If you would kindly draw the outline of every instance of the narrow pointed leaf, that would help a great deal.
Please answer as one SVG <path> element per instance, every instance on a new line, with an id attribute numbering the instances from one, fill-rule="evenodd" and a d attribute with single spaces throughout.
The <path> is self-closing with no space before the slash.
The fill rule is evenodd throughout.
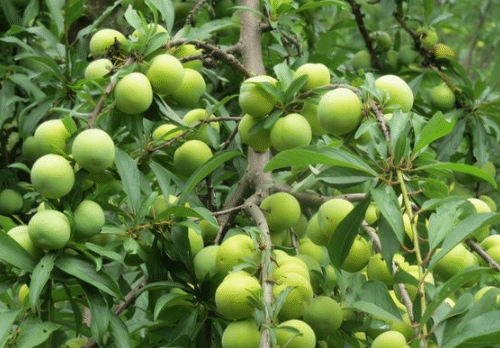
<path id="1" fill-rule="evenodd" d="M 422 166 L 415 169 L 417 171 L 424 170 L 440 169 L 444 169 L 462 173 L 473 175 L 488 182 L 490 184 L 495 188 L 497 188 L 497 184 L 494 177 L 488 173 L 474 166 L 469 165 L 461 163 L 456 163 L 439 162 L 431 164 Z"/>
<path id="2" fill-rule="evenodd" d="M 422 130 L 420 136 L 417 140 L 416 144 L 412 153 L 417 154 L 426 146 L 430 144 L 434 141 L 445 136 L 451 132 L 454 128 L 455 124 L 455 118 L 448 120 L 443 116 L 442 112 L 437 112 L 426 124 Z"/>
<path id="3" fill-rule="evenodd" d="M 398 199 L 394 190 L 391 186 L 383 185 L 377 188 L 372 188 L 370 191 L 374 201 L 377 207 L 388 223 L 399 241 L 402 242 L 404 238 L 404 227 L 402 217 L 402 213 L 400 205 Z"/>
<path id="4" fill-rule="evenodd" d="M 16 267 L 28 272 L 32 272 L 36 265 L 36 261 L 32 255 L 28 253 L 25 249 L 5 232 L 0 231 L 0 259 Z"/>
<path id="5" fill-rule="evenodd" d="M 32 308 L 36 308 L 40 299 L 40 295 L 48 280 L 52 271 L 56 257 L 56 254 L 46 254 L 39 262 L 34 269 L 29 287 L 29 295 L 30 303 Z"/>

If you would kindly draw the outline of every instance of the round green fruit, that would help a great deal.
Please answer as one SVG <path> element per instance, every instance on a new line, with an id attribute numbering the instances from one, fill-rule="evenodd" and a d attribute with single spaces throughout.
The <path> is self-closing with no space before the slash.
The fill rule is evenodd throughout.
<path id="1" fill-rule="evenodd" d="M 459 243 L 440 259 L 436 264 L 434 269 L 436 274 L 440 276 L 443 280 L 447 280 L 457 274 L 461 271 L 468 268 L 479 265 L 475 256 L 461 243 Z M 471 286 L 476 282 L 469 283 L 465 285 Z"/>
<path id="2" fill-rule="evenodd" d="M 409 86 L 404 80 L 399 77 L 395 75 L 384 75 L 375 80 L 375 87 L 383 92 L 388 102 L 384 105 L 388 107 L 393 106 L 400 107 L 403 112 L 409 112 L 413 106 L 414 98 L 412 90 Z"/>
<path id="3" fill-rule="evenodd" d="M 325 245 L 327 244 L 329 240 L 329 236 L 325 234 L 324 235 L 319 227 L 318 216 L 316 212 L 310 219 L 307 226 L 306 232 L 306 236 L 313 242 L 318 245 Z"/>
<path id="4" fill-rule="evenodd" d="M 211 139 L 214 134 L 217 138 L 220 130 L 219 122 L 211 122 L 209 123 L 201 124 L 197 125 L 197 130 L 192 137 L 194 139 L 200 140 L 208 144 L 212 144 L 213 142 Z M 183 119 L 186 124 L 190 126 L 193 126 L 197 124 L 201 121 L 209 119 L 215 119 L 215 115 L 208 115 L 206 109 L 194 109 L 189 111 L 184 115 Z"/>
<path id="5" fill-rule="evenodd" d="M 98 59 L 91 62 L 89 64 L 85 70 L 84 75 L 85 79 L 99 79 L 104 77 L 110 73 L 113 69 L 113 63 L 109 59 L 103 58 L 102 59 Z"/>
<path id="6" fill-rule="evenodd" d="M 171 139 L 182 134 L 182 130 L 179 129 L 179 127 L 173 124 L 163 124 L 155 128 L 155 129 L 152 134 L 152 139 L 156 141 L 161 140 L 159 139 L 166 141 Z"/>
<path id="7" fill-rule="evenodd" d="M 23 197 L 20 193 L 15 190 L 11 189 L 5 189 L 0 192 L 0 214 L 5 214 L 10 215 L 19 212 L 23 207 L 24 202 Z"/>
<path id="8" fill-rule="evenodd" d="M 208 221 L 203 219 L 203 220 L 199 221 L 198 225 L 202 234 L 204 241 L 212 243 L 215 239 L 217 235 L 219 230 L 219 226 L 217 224 L 213 224 Z"/>
<path id="9" fill-rule="evenodd" d="M 258 152 L 262 152 L 266 150 L 271 146 L 270 133 L 270 129 L 263 128 L 258 131 L 254 133 L 250 132 L 252 128 L 259 120 L 248 114 L 245 114 L 240 121 L 238 125 L 238 133 L 242 142 L 246 144 L 254 150 Z"/>
<path id="10" fill-rule="evenodd" d="M 480 214 L 491 212 L 491 210 L 489 206 L 483 201 L 477 198 L 468 198 L 468 201 L 472 203 L 477 213 Z M 487 237 L 489 235 L 490 231 L 490 226 L 486 226 L 482 228 L 473 233 L 473 235 L 472 235 L 476 240 L 481 241 Z"/>
<path id="11" fill-rule="evenodd" d="M 285 347 L 285 343 L 287 348 L 314 348 L 316 345 L 316 337 L 314 332 L 312 328 L 305 322 L 301 320 L 295 319 L 285 321 L 279 324 L 275 330 L 277 340 L 279 347 Z M 296 329 L 293 331 L 288 329 L 286 328 L 291 328 Z"/>
<path id="12" fill-rule="evenodd" d="M 429 92 L 429 100 L 432 106 L 437 109 L 444 112 L 449 110 L 453 108 L 455 104 L 455 99 L 456 101 L 455 95 L 451 89 L 444 83 L 439 85 L 432 88 Z"/>
<path id="13" fill-rule="evenodd" d="M 274 109 L 277 99 L 263 88 L 257 83 L 269 83 L 273 85 L 277 85 L 277 80 L 267 75 L 259 75 L 261 76 L 250 77 L 241 84 L 239 96 L 239 103 L 240 107 L 245 114 L 249 114 L 256 118 L 261 118 L 269 114 Z"/>
<path id="14" fill-rule="evenodd" d="M 413 62 L 417 59 L 419 55 L 417 51 L 415 49 L 413 45 L 402 45 L 399 51 L 398 59 L 400 63 L 404 65 L 408 65 Z"/>
<path id="15" fill-rule="evenodd" d="M 194 172 L 210 159 L 213 155 L 211 150 L 209 146 L 205 143 L 199 140 L 189 140 L 183 144 L 174 152 L 174 156 L 173 163 L 175 168 L 182 174 L 186 176 L 190 176 Z"/>
<path id="16" fill-rule="evenodd" d="M 367 265 L 367 278 L 370 280 L 377 280 L 382 282 L 387 285 L 391 285 L 394 281 L 394 278 L 385 261 L 380 253 L 378 253 L 371 256 Z"/>
<path id="17" fill-rule="evenodd" d="M 206 84 L 204 79 L 202 75 L 197 71 L 189 68 L 184 68 L 184 77 L 180 86 L 169 95 L 169 98 L 177 104 L 181 106 L 190 107 L 197 105 L 201 97 L 206 91 Z"/>
<path id="18" fill-rule="evenodd" d="M 31 182 L 35 191 L 39 192 L 43 197 L 54 199 L 63 197 L 70 192 L 73 187 L 75 181 L 75 177 L 73 169 L 68 161 L 64 157 L 53 154 L 49 154 L 41 157 L 33 164 L 31 171 Z"/>
<path id="19" fill-rule="evenodd" d="M 260 340 L 261 338 L 259 330 L 254 319 L 250 318 L 251 319 L 244 320 L 234 321 L 228 324 L 223 333 L 221 340 L 222 348 L 259 348 Z"/>
<path id="20" fill-rule="evenodd" d="M 217 269 L 219 272 L 224 273 L 231 271 L 234 267 L 244 262 L 246 258 L 253 260 L 257 260 L 259 255 L 258 251 L 255 246 L 252 238 L 244 234 L 236 234 L 238 235 L 233 235 L 225 239 L 221 244 L 217 252 L 216 261 Z"/>
<path id="21" fill-rule="evenodd" d="M 371 57 L 369 52 L 365 49 L 363 49 L 354 54 L 351 58 L 351 63 L 354 69 L 357 70 L 367 70 L 371 69 Z"/>
<path id="22" fill-rule="evenodd" d="M 404 335 L 397 331 L 390 330 L 382 333 L 376 337 L 371 346 L 371 348 L 410 348 L 410 346 L 406 344 L 406 339 Z"/>
<path id="23" fill-rule="evenodd" d="M 147 26 L 146 30 L 137 30 L 137 29 L 130 35 L 137 40 L 142 40 L 145 36 L 149 35 L 149 39 L 156 35 L 157 34 L 162 33 L 166 33 L 164 34 L 163 34 L 165 38 L 165 43 L 168 41 L 169 37 L 168 32 L 166 28 L 159 24 L 151 23 L 150 22 Z"/>
<path id="24" fill-rule="evenodd" d="M 72 144 L 72 155 L 78 165 L 92 173 L 96 173 L 101 172 L 108 168 L 113 164 L 115 157 L 115 146 L 113 140 L 105 131 L 95 128 L 93 129 L 88 129 L 77 135 Z"/>
<path id="25" fill-rule="evenodd" d="M 313 102 L 305 102 L 302 109 L 301 108 L 300 114 L 308 121 L 311 128 L 312 134 L 318 136 L 322 135 L 326 133 L 325 129 L 320 125 L 317 115 L 318 104 Z"/>
<path id="26" fill-rule="evenodd" d="M 28 224 L 28 231 L 30 239 L 32 240 L 34 245 L 42 249 L 55 250 L 63 248 L 69 241 L 71 234 L 71 227 L 68 218 L 61 212 L 54 210 L 43 210 L 36 213 L 30 220 Z"/>
<path id="27" fill-rule="evenodd" d="M 181 58 L 200 55 L 204 52 L 200 49 L 197 49 L 194 45 L 190 44 L 183 44 L 174 50 L 172 54 L 176 57 L 180 59 Z M 203 65 L 201 60 L 198 59 L 185 62 L 182 64 L 184 68 L 187 68 L 196 70 L 200 70 Z"/>
<path id="28" fill-rule="evenodd" d="M 228 274 L 217 288 L 215 294 L 215 300 L 217 311 L 226 318 L 232 320 L 238 320 L 251 317 L 255 308 L 253 304 L 248 298 L 250 296 L 256 296 L 262 289 L 258 280 L 245 271 L 239 271 Z"/>
<path id="29" fill-rule="evenodd" d="M 28 136 L 24 141 L 22 145 L 22 154 L 29 164 L 33 163 L 39 158 L 44 155 L 48 153 L 45 150 L 43 141 L 34 137 L 35 136 Z"/>
<path id="30" fill-rule="evenodd" d="M 168 54 L 161 54 L 154 58 L 148 70 L 146 75 L 152 87 L 153 91 L 161 95 L 164 95 L 172 93 L 181 85 L 184 78 L 184 69 L 180 61 L 175 57 Z"/>
<path id="31" fill-rule="evenodd" d="M 270 139 L 272 147 L 278 151 L 282 151 L 302 146 L 305 146 L 310 144 L 312 137 L 312 132 L 308 121 L 301 115 L 296 113 L 292 113 L 278 119 L 271 128 Z"/>
<path id="32" fill-rule="evenodd" d="M 392 45 L 392 41 L 391 37 L 387 32 L 383 31 L 377 31 L 370 33 L 370 38 L 376 42 L 377 46 L 377 48 L 381 50 L 382 51 L 387 51 Z"/>
<path id="33" fill-rule="evenodd" d="M 278 280 L 283 277 L 284 277 L 289 273 L 293 272 L 298 274 L 302 276 L 308 280 L 310 280 L 310 275 L 309 270 L 307 266 L 304 261 L 299 258 L 294 256 L 286 257 L 280 264 L 279 262 L 277 267 L 273 270 L 272 275 L 273 279 Z"/>
<path id="34" fill-rule="evenodd" d="M 330 83 L 330 72 L 327 66 L 323 64 L 319 63 L 305 63 L 298 68 L 294 73 L 293 78 L 296 79 L 302 76 L 307 76 L 306 81 L 302 88 L 303 91 L 305 91 L 324 86 Z"/>
<path id="35" fill-rule="evenodd" d="M 202 235 L 198 232 L 192 228 L 188 228 L 188 239 L 190 247 L 190 252 L 192 257 L 194 257 L 199 251 L 203 249 L 204 245 L 204 243 Z"/>
<path id="36" fill-rule="evenodd" d="M 77 207 L 74 212 L 74 228 L 75 236 L 81 239 L 87 239 L 92 237 L 100 232 L 105 223 L 105 217 L 104 212 L 100 205 L 94 201 L 88 200 L 83 200 Z"/>
<path id="37" fill-rule="evenodd" d="M 306 306 L 313 297 L 313 290 L 309 279 L 298 273 L 294 272 L 289 272 L 280 274 L 279 278 L 274 278 L 273 295 L 276 300 L 280 294 L 289 288 L 294 288 L 288 294 L 278 314 L 278 319 L 283 320 L 295 319 L 302 316 Z"/>
<path id="38" fill-rule="evenodd" d="M 116 85 L 114 93 L 115 97 L 116 107 L 122 112 L 128 114 L 140 114 L 146 111 L 151 106 L 153 99 L 153 91 L 148 78 L 144 74 L 137 72 L 133 72 L 123 77 Z"/>
<path id="39" fill-rule="evenodd" d="M 216 258 L 219 245 L 211 245 L 203 248 L 194 256 L 193 263 L 196 278 L 200 284 L 208 277 L 209 278 L 215 276 L 217 272 L 216 262 Z"/>
<path id="40" fill-rule="evenodd" d="M 91 39 L 89 44 L 90 54 L 93 56 L 104 55 L 109 48 L 114 45 L 116 41 L 121 44 L 127 41 L 126 37 L 118 31 L 113 29 L 101 29 L 94 34 Z"/>
<path id="41" fill-rule="evenodd" d="M 378 208 L 374 202 L 371 202 L 368 207 L 365 213 L 365 220 L 369 225 L 373 225 L 378 219 L 380 214 L 380 212 Z"/>
<path id="42" fill-rule="evenodd" d="M 290 194 L 285 192 L 277 192 L 265 198 L 261 203 L 260 207 L 264 214 L 268 223 L 270 230 L 276 231 L 280 231 L 290 227 L 294 224 L 297 223 L 300 218 L 301 212 L 300 204 L 296 198 Z"/>
<path id="43" fill-rule="evenodd" d="M 313 330 L 317 339 L 325 339 L 332 333 L 339 329 L 343 320 L 343 316 L 341 307 L 337 301 L 330 297 L 326 296 L 319 296 L 312 299 L 305 309 L 303 315 L 303 319 Z"/>
<path id="44" fill-rule="evenodd" d="M 352 90 L 345 88 L 338 88 L 324 94 L 321 98 L 319 104 L 318 103 L 317 115 L 319 123 L 328 133 L 335 135 L 341 135 L 349 132 L 355 129 L 359 124 L 361 120 L 362 104 L 360 98 Z"/>
<path id="45" fill-rule="evenodd" d="M 323 239 L 327 241 L 324 245 L 326 245 L 332 237 L 337 229 L 337 228 L 342 221 L 351 211 L 354 207 L 351 202 L 344 199 L 338 198 L 334 198 L 327 201 L 321 205 L 318 211 L 318 221 L 319 231 L 324 237 Z"/>
<path id="46" fill-rule="evenodd" d="M 39 145 L 43 148 L 42 153 L 44 154 L 64 152 L 67 141 L 71 135 L 69 131 L 66 128 L 62 120 L 60 119 L 52 119 L 54 120 L 49 120 L 42 123 L 37 127 L 34 134 L 34 138 L 38 141 Z"/>
<path id="47" fill-rule="evenodd" d="M 352 273 L 361 271 L 368 263 L 370 259 L 371 250 L 368 242 L 362 237 L 358 236 L 354 241 L 348 254 L 341 267 L 344 270 Z"/>
<path id="48" fill-rule="evenodd" d="M 431 49 L 438 41 L 438 36 L 434 28 L 419 27 L 416 32 L 419 36 L 422 46 L 426 48 L 427 49 Z"/>
<path id="49" fill-rule="evenodd" d="M 321 265 L 326 265 L 329 261 L 329 256 L 326 247 L 315 244 L 310 238 L 304 237 L 299 240 L 298 250 L 300 254 L 304 254 L 308 255 L 312 257 Z"/>
<path id="50" fill-rule="evenodd" d="M 433 52 L 436 59 L 439 60 L 447 60 L 452 59 L 455 57 L 455 53 L 452 48 L 447 45 L 443 43 L 436 43 L 432 48 L 432 52 Z"/>
<path id="51" fill-rule="evenodd" d="M 24 225 L 20 225 L 12 228 L 6 233 L 12 238 L 24 249 L 36 259 L 40 258 L 40 251 L 34 244 L 29 235 L 28 226 Z"/>
<path id="52" fill-rule="evenodd" d="M 485 250 L 487 250 L 493 247 L 500 246 L 500 235 L 498 234 L 492 234 L 481 241 L 480 246 Z"/>

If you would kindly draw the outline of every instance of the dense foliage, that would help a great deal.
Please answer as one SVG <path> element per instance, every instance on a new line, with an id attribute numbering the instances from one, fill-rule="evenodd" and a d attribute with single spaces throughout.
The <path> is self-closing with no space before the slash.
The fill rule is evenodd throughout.
<path id="1" fill-rule="evenodd" d="M 0 139 L 0 347 L 370 347 L 500 347 L 500 223 L 497 169 L 500 164 L 500 82 L 499 1 L 410 0 L 199 0 L 88 0 L 0 0 Z"/>

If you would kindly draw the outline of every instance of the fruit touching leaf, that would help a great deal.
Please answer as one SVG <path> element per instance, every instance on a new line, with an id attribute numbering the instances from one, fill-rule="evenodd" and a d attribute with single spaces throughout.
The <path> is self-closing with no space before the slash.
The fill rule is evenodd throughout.
<path id="1" fill-rule="evenodd" d="M 36 261 L 33 256 L 29 253 L 18 243 L 5 232 L 0 231 L 0 259 L 8 263 L 25 271 L 31 272 L 36 265 Z"/>
<path id="2" fill-rule="evenodd" d="M 53 268 L 56 257 L 56 254 L 46 254 L 38 263 L 34 269 L 29 287 L 29 293 L 30 303 L 32 308 L 37 308 L 40 300 L 40 296 L 49 278 Z"/>

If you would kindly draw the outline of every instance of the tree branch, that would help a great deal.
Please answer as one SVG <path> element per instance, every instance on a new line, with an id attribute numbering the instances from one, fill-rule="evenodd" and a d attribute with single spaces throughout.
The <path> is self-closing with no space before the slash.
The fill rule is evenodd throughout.
<path id="1" fill-rule="evenodd" d="M 488 254 L 486 252 L 480 245 L 471 239 L 467 239 L 465 242 L 470 248 L 478 253 L 488 264 L 489 265 L 495 269 L 500 272 L 500 265 Z"/>

